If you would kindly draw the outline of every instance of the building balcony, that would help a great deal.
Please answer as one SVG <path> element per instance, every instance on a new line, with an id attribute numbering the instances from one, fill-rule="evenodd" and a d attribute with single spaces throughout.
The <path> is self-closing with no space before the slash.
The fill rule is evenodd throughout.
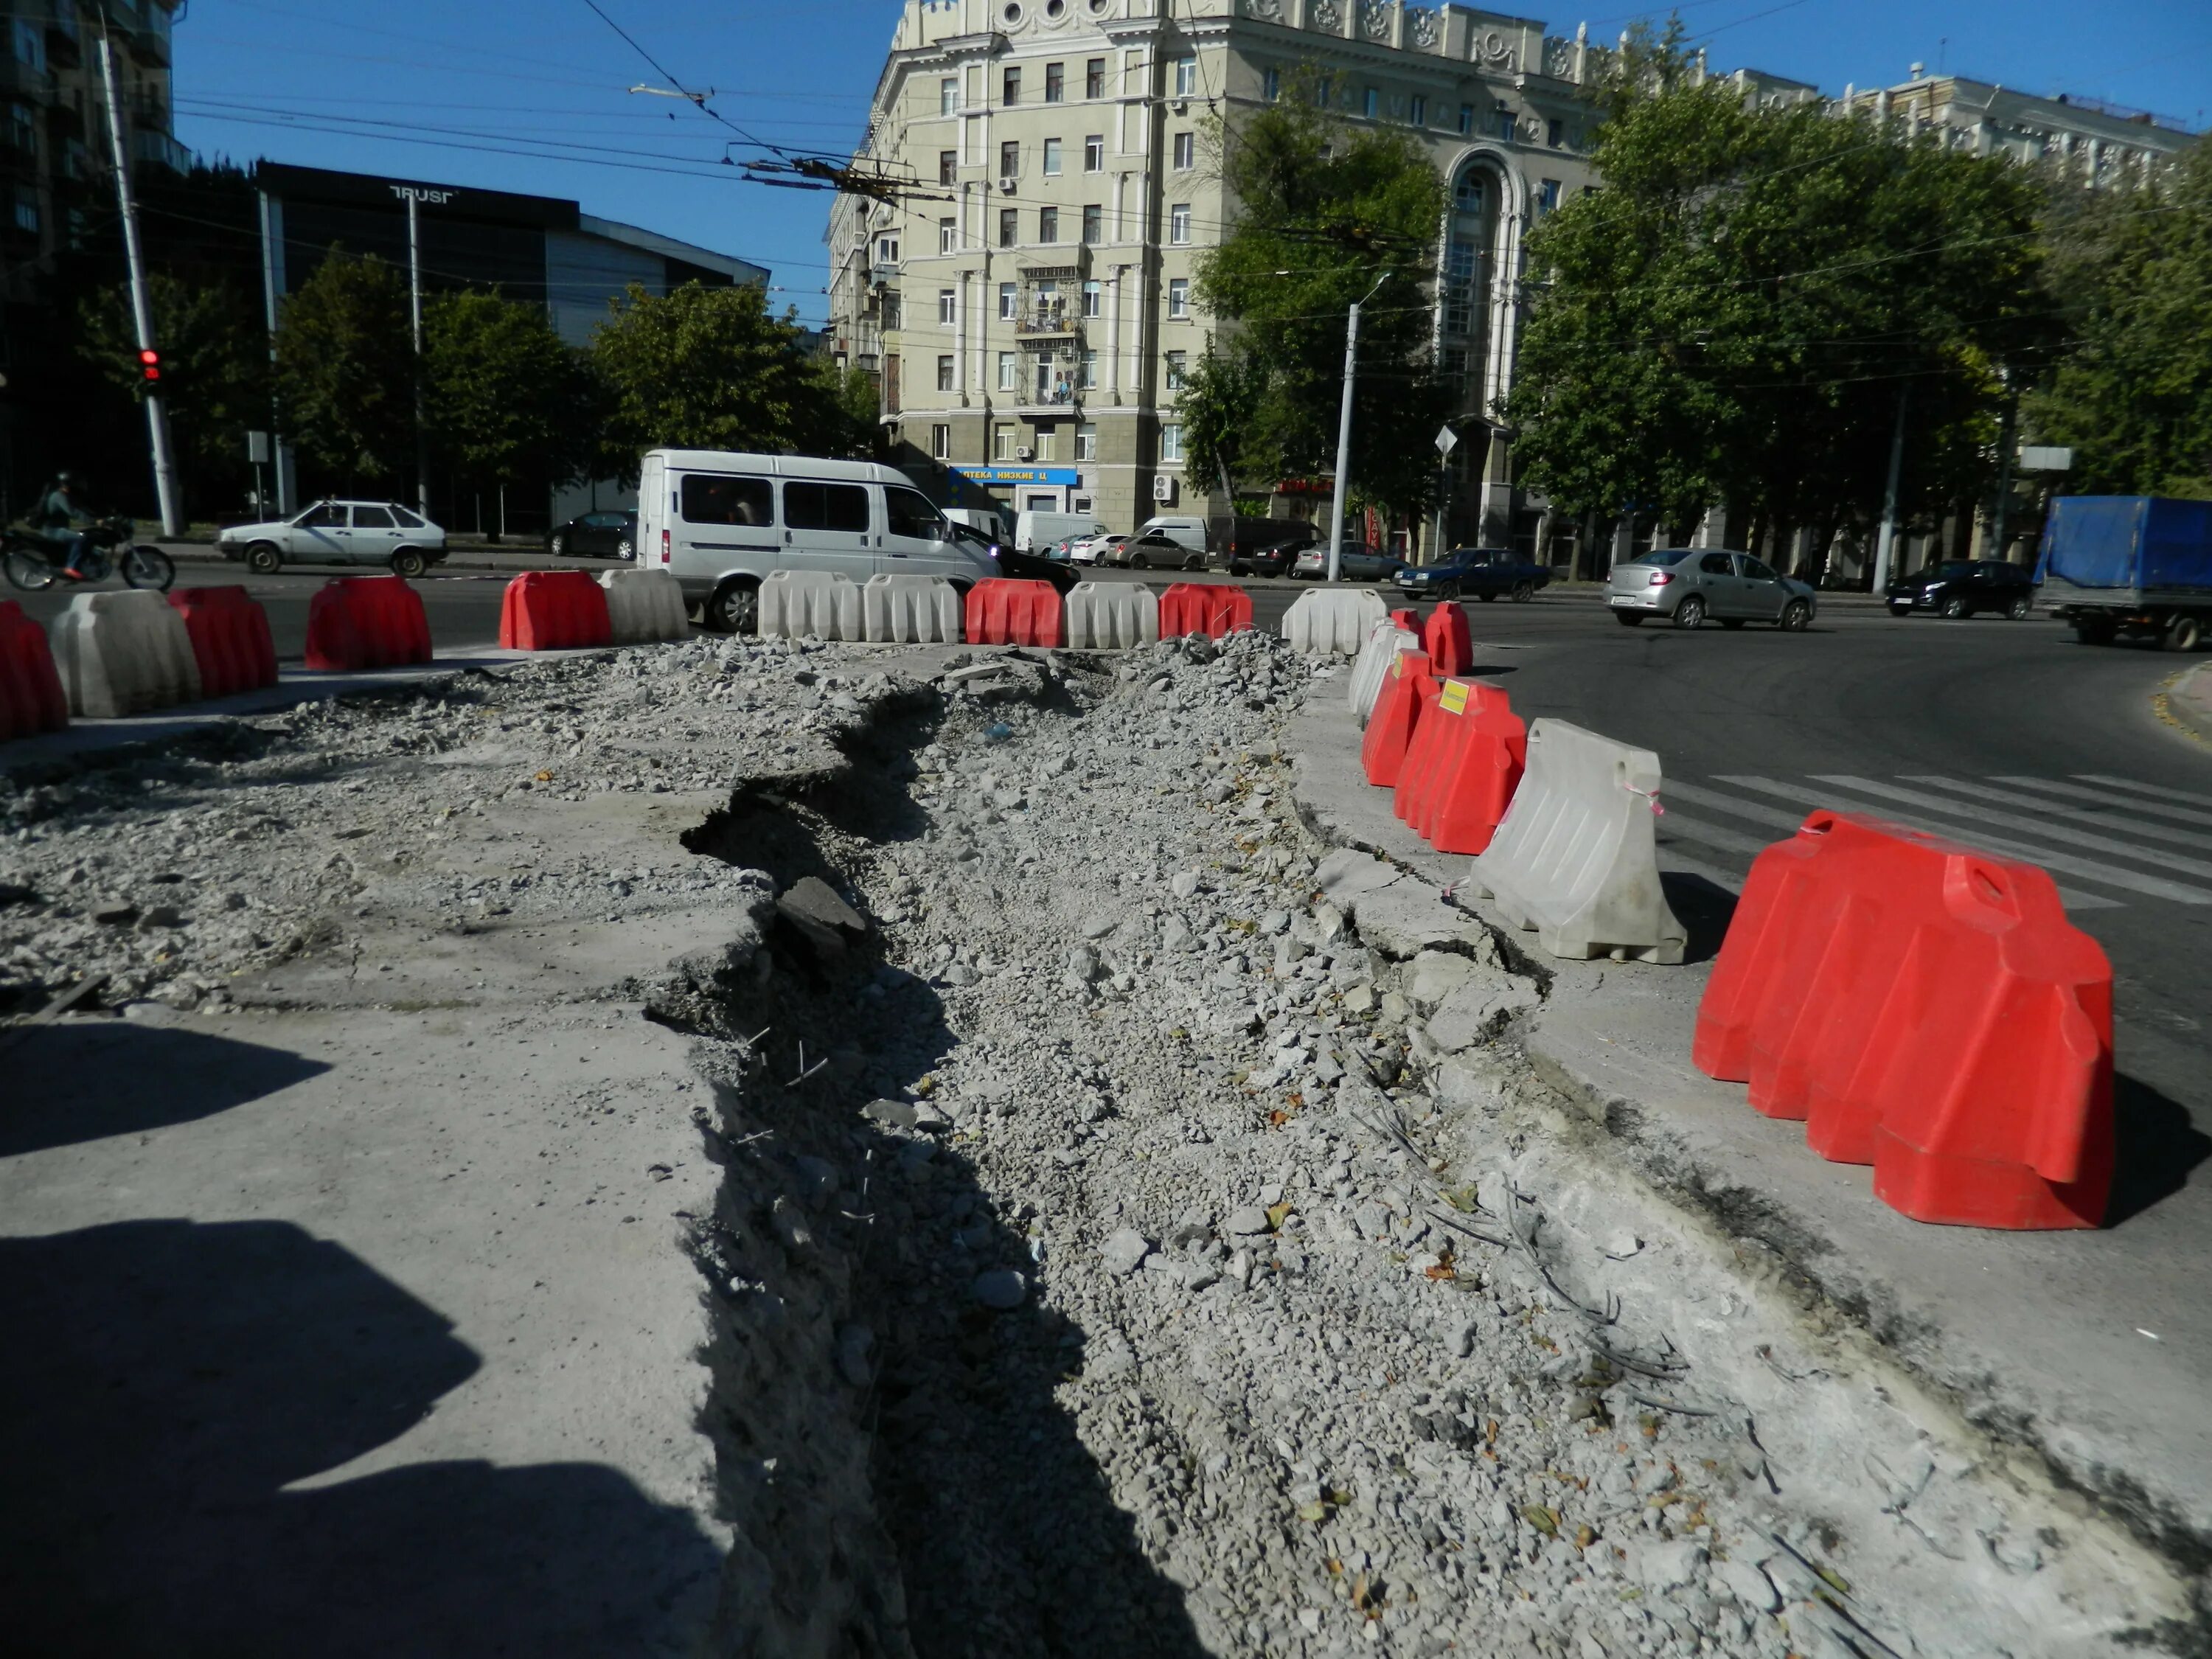
<path id="1" fill-rule="evenodd" d="M 1079 339 L 1083 332 L 1083 320 L 1078 313 L 1062 307 L 1035 310 L 1018 314 L 1014 320 L 1014 331 L 1017 336 L 1027 339 Z"/>
<path id="2" fill-rule="evenodd" d="M 1063 384 L 1054 386 L 1049 392 L 1041 392 L 1033 390 L 1014 394 L 1019 400 L 1014 406 L 1014 413 L 1020 416 L 1048 418 L 1080 416 L 1086 393 L 1082 389 Z"/>
<path id="3" fill-rule="evenodd" d="M 37 16 L 43 3 L 46 55 L 50 64 L 58 68 L 76 68 L 82 64 L 82 31 L 75 0 L 32 0 L 32 15 Z"/>
<path id="4" fill-rule="evenodd" d="M 52 104 L 58 95 L 56 82 L 52 70 L 25 64 L 11 55 L 0 55 L 0 97 L 24 101 L 44 106 Z"/>

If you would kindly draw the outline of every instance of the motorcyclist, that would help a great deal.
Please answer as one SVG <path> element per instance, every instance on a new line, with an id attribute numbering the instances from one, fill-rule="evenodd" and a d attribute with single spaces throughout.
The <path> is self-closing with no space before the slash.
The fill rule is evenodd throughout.
<path id="1" fill-rule="evenodd" d="M 79 582 L 85 579 L 79 567 L 89 544 L 83 527 L 94 525 L 97 520 L 81 506 L 76 496 L 80 481 L 76 474 L 65 471 L 58 474 L 52 488 L 45 493 L 33 516 L 33 524 L 49 543 L 68 550 L 68 556 L 59 574 L 65 580 Z"/>

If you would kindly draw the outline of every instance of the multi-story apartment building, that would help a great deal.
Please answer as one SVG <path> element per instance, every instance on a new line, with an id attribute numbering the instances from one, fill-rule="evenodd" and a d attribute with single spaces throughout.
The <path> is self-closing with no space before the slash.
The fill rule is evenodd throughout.
<path id="1" fill-rule="evenodd" d="M 1928 76 L 1914 64 L 1911 78 L 1896 86 L 1863 90 L 1847 86 L 1838 107 L 1874 112 L 1899 121 L 1908 132 L 1941 132 L 1948 143 L 1983 155 L 2005 155 L 2026 163 L 2050 161 L 2071 170 L 2091 187 L 2130 187 L 2146 183 L 2156 168 L 2197 140 L 2184 122 L 2090 99 L 2036 95 L 1956 76 Z"/>

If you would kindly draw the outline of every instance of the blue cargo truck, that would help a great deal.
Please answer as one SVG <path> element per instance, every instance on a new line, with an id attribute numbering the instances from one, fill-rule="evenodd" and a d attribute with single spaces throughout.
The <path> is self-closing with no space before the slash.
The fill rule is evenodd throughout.
<path id="1" fill-rule="evenodd" d="M 2146 497 L 2084 496 L 2056 498 L 2051 504 L 2036 575 L 2043 606 L 2071 625 L 2083 643 L 2109 644 L 2122 637 L 2150 640 L 2178 653 L 2198 650 L 2212 622 L 2212 501 Z"/>

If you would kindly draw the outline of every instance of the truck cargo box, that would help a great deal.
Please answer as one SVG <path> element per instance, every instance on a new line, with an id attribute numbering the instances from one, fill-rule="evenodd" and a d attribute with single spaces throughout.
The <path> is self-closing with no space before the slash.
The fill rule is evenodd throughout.
<path id="1" fill-rule="evenodd" d="M 2038 582 L 2081 591 L 2084 599 L 2106 591 L 2114 595 L 2212 593 L 2212 501 L 2148 497 L 2061 496 L 2051 503 L 2037 573 Z"/>

